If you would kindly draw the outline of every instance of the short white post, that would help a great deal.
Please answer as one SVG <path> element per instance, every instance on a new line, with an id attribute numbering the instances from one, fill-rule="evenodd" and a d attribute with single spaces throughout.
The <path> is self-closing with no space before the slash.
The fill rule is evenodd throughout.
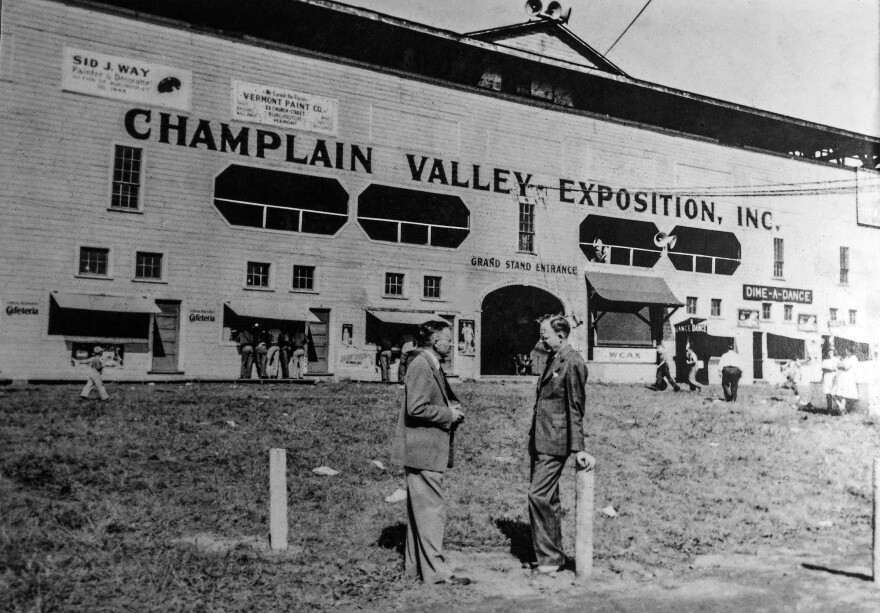
<path id="1" fill-rule="evenodd" d="M 580 578 L 585 578 L 591 576 L 593 568 L 593 542 L 594 488 L 595 472 L 592 468 L 588 470 L 580 469 L 576 470 L 576 520 L 575 553 L 576 575 Z"/>
<path id="2" fill-rule="evenodd" d="M 273 550 L 286 550 L 288 546 L 287 484 L 286 475 L 286 449 L 270 449 L 270 545 Z"/>
<path id="3" fill-rule="evenodd" d="M 873 536 L 872 559 L 873 567 L 872 571 L 874 584 L 880 584 L 880 526 L 878 526 L 878 519 L 880 519 L 880 458 L 875 458 L 873 462 L 873 505 L 872 524 Z"/>

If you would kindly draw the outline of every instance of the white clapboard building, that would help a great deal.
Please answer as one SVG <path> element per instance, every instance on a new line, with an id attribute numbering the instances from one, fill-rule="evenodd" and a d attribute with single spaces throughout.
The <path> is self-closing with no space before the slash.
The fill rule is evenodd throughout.
<path id="1" fill-rule="evenodd" d="M 82 379 L 78 359 L 102 351 L 108 380 L 229 379 L 240 375 L 237 331 L 258 325 L 273 340 L 282 332 L 308 335 L 309 376 L 377 378 L 376 349 L 384 342 L 395 346 L 423 320 L 442 317 L 453 323 L 458 345 L 447 370 L 463 378 L 507 376 L 538 369 L 537 316 L 563 312 L 573 324 L 572 343 L 588 360 L 592 380 L 637 382 L 653 378 L 656 345 L 665 344 L 679 364 L 689 343 L 705 365 L 700 377 L 715 380 L 713 361 L 734 341 L 743 360 L 746 381 L 774 379 L 781 359 L 817 357 L 823 343 L 850 344 L 865 358 L 877 358 L 880 296 L 874 271 L 880 258 L 880 199 L 877 186 L 880 139 L 713 99 L 631 78 L 566 28 L 564 13 L 536 13 L 524 23 L 460 35 L 323 0 L 3 0 L 0 6 L 0 174 L 0 379 Z"/>

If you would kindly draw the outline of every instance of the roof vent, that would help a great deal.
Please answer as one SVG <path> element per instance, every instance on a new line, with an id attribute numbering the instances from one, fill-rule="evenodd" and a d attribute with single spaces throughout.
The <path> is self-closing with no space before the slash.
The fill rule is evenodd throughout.
<path id="1" fill-rule="evenodd" d="M 543 19 L 556 21 L 560 23 L 567 23 L 570 17 L 571 11 L 571 7 L 563 8 L 559 1 L 554 0 L 548 3 L 545 9 L 541 0 L 527 0 L 524 7 L 525 12 L 531 17 L 535 17 Z"/>

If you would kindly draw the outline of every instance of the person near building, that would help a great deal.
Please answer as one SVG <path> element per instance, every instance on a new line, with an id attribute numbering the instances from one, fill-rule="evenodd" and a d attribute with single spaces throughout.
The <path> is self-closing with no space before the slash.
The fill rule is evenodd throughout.
<path id="1" fill-rule="evenodd" d="M 414 336 L 410 333 L 405 333 L 401 339 L 400 358 L 398 368 L 398 382 L 403 384 L 405 379 L 405 375 L 408 367 L 409 361 L 414 357 L 413 353 L 417 346 Z"/>
<path id="2" fill-rule="evenodd" d="M 254 360 L 254 336 L 252 332 L 245 328 L 237 332 L 236 340 L 241 358 L 240 379 L 250 379 L 252 375 Z"/>
<path id="3" fill-rule="evenodd" d="M 669 365 L 665 350 L 662 345 L 658 345 L 657 350 L 657 364 L 655 386 L 655 391 L 662 391 L 666 389 L 668 383 L 675 391 L 680 393 L 681 389 L 672 377 L 670 373 Z"/>
<path id="4" fill-rule="evenodd" d="M 782 385 L 783 388 L 791 389 L 794 395 L 793 401 L 798 405 L 800 401 L 799 386 L 801 378 L 800 362 L 796 359 L 792 359 L 787 362 L 783 368 L 782 372 L 785 378 L 785 382 Z"/>
<path id="5" fill-rule="evenodd" d="M 292 359 L 295 370 L 296 379 L 303 379 L 307 372 L 308 356 L 308 340 L 304 332 L 299 331 L 294 334 L 291 342 L 292 352 Z"/>
<path id="6" fill-rule="evenodd" d="M 292 355 L 292 336 L 289 331 L 289 330 L 285 329 L 281 331 L 279 338 L 280 372 L 281 378 L 286 379 L 290 378 L 289 366 Z"/>
<path id="7" fill-rule="evenodd" d="M 390 383 L 389 374 L 392 356 L 392 342 L 388 336 L 383 336 L 380 341 L 378 350 L 377 359 L 381 375 L 381 379 L 383 383 Z"/>
<path id="8" fill-rule="evenodd" d="M 253 335 L 256 345 L 254 349 L 254 359 L 257 369 L 258 378 L 263 379 L 267 378 L 267 364 L 269 341 L 269 336 L 267 332 L 260 327 L 258 323 L 254 325 Z"/>
<path id="9" fill-rule="evenodd" d="M 88 358 L 80 360 L 72 359 L 74 365 L 79 364 L 88 365 L 89 369 L 86 374 L 87 380 L 79 396 L 83 399 L 89 399 L 93 386 L 97 391 L 99 396 L 102 401 L 106 401 L 110 398 L 103 384 L 102 373 L 104 367 L 103 356 L 104 348 L 101 346 L 95 346 L 92 351 L 94 355 Z"/>
<path id="10" fill-rule="evenodd" d="M 452 353 L 453 343 L 452 329 L 447 322 L 429 321 L 421 326 L 423 350 L 411 360 L 405 377 L 404 396 L 400 411 L 395 442 L 395 458 L 403 464 L 407 488 L 407 522 L 405 556 L 405 573 L 409 576 L 421 578 L 426 584 L 447 583 L 462 585 L 471 583 L 470 578 L 453 576 L 442 548 L 446 516 L 443 483 L 446 470 L 454 465 L 454 433 L 465 417 L 458 400 L 448 382 L 440 363 Z"/>
<path id="11" fill-rule="evenodd" d="M 541 573 L 554 573 L 565 565 L 561 530 L 562 512 L 559 494 L 559 479 L 568 457 L 574 453 L 578 469 L 592 470 L 596 461 L 586 450 L 585 389 L 588 371 L 582 356 L 569 345 L 570 324 L 562 315 L 543 317 L 540 324 L 540 337 L 549 353 L 547 364 L 537 384 L 536 397 L 529 439 L 530 465 L 530 483 L 528 495 L 528 505 L 533 546 L 536 556 L 535 570 Z"/>
<path id="12" fill-rule="evenodd" d="M 267 378 L 275 379 L 279 378 L 281 362 L 280 340 L 281 334 L 281 328 L 274 327 L 268 330 L 269 344 L 267 356 L 267 363 L 266 370 Z"/>
<path id="13" fill-rule="evenodd" d="M 687 382 L 689 386 L 690 391 L 700 391 L 701 387 L 696 380 L 696 376 L 699 369 L 699 360 L 697 355 L 689 343 L 686 350 L 686 361 L 688 372 L 688 378 Z"/>
<path id="14" fill-rule="evenodd" d="M 838 365 L 838 369 L 833 392 L 838 411 L 842 414 L 852 410 L 854 403 L 859 399 L 858 389 L 856 379 L 856 371 L 859 361 L 853 350 L 850 346 L 846 346 L 843 350 L 843 356 Z"/>
<path id="15" fill-rule="evenodd" d="M 836 411 L 836 407 L 833 392 L 838 369 L 838 358 L 833 347 L 828 347 L 825 352 L 825 356 L 821 363 L 822 377 L 821 381 L 822 391 L 826 399 L 826 407 L 828 412 L 832 413 Z"/>
<path id="16" fill-rule="evenodd" d="M 741 362 L 740 357 L 735 348 L 735 345 L 730 344 L 726 352 L 719 358 L 719 367 L 721 375 L 722 388 L 726 402 L 736 402 L 737 400 L 739 382 L 742 376 Z"/>

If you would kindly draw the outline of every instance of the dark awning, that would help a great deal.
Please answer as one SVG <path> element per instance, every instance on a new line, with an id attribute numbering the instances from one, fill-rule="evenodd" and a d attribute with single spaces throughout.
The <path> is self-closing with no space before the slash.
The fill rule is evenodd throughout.
<path id="1" fill-rule="evenodd" d="M 440 321 L 450 323 L 446 319 L 435 313 L 403 311 L 367 310 L 367 312 L 383 322 L 388 323 L 412 325 L 420 325 L 429 321 Z"/>
<path id="2" fill-rule="evenodd" d="M 85 294 L 51 293 L 52 297 L 60 308 L 69 309 L 112 312 L 119 313 L 162 313 L 161 309 L 157 306 L 154 300 L 142 296 L 136 297 L 127 297 Z"/>
<path id="3" fill-rule="evenodd" d="M 685 304 L 675 296 L 662 277 L 591 271 L 586 274 L 587 280 L 599 296 L 609 302 L 627 303 L 643 305 L 681 306 Z"/>

